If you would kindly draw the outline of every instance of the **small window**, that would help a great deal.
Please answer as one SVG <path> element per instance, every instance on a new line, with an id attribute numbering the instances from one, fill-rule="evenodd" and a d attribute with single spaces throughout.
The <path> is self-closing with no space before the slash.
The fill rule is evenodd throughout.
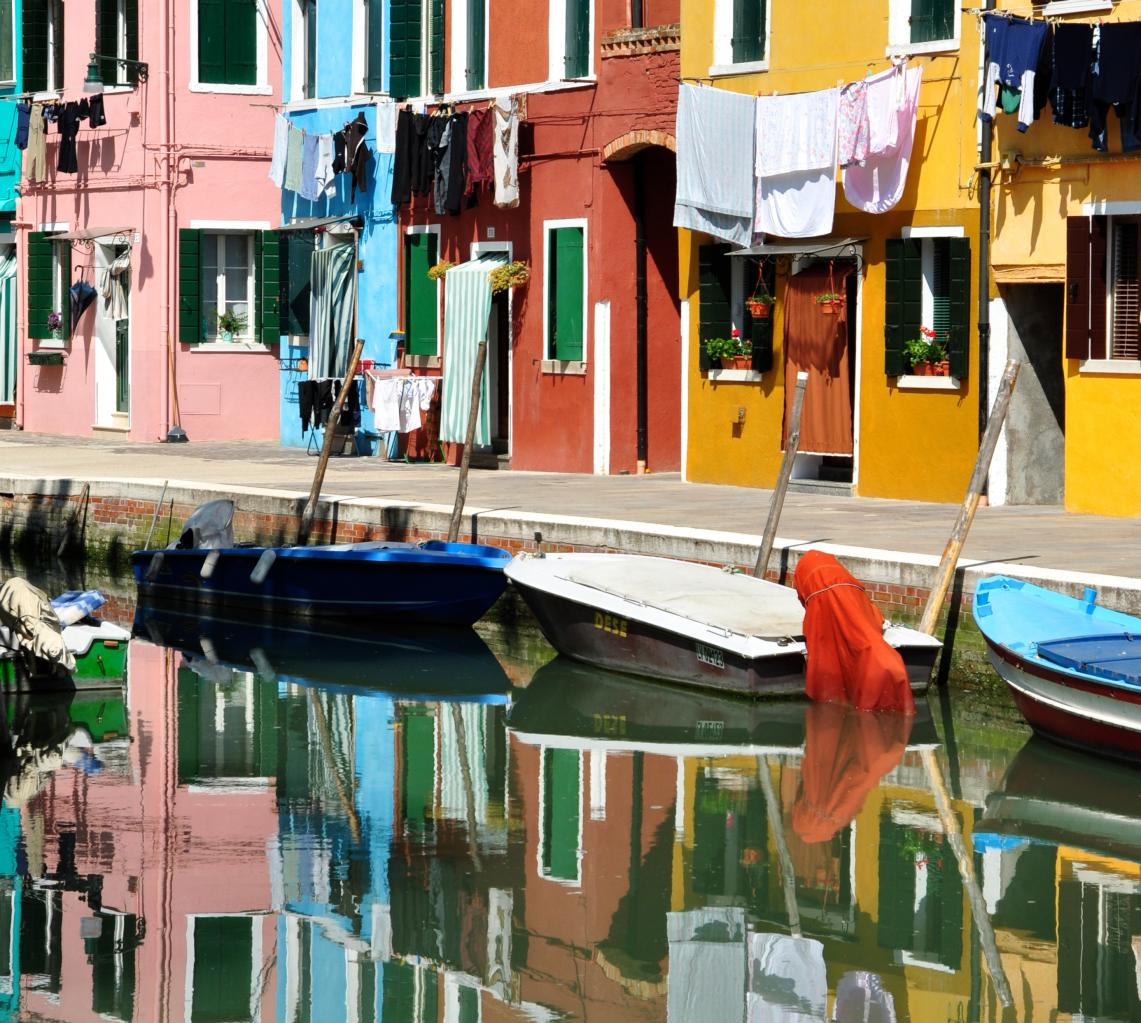
<path id="1" fill-rule="evenodd" d="M 46 85 L 47 91 L 58 91 L 64 88 L 64 33 L 62 0 L 47 0 L 47 28 L 48 32 L 47 51 L 47 59 L 48 79 Z"/>
<path id="2" fill-rule="evenodd" d="M 937 48 L 939 44 L 954 44 L 958 41 L 959 15 L 958 5 L 951 0 L 891 0 L 889 31 L 890 48 L 905 49 L 912 47 Z"/>
<path id="3" fill-rule="evenodd" d="M 25 0 L 22 9 L 22 31 L 23 79 L 24 87 L 31 92 L 59 91 L 63 84 L 63 52 L 64 48 L 62 0 Z"/>
<path id="4" fill-rule="evenodd" d="M 178 785 L 205 784 L 272 777 L 276 769 L 277 693 L 275 686 L 249 673 L 235 671 L 230 678 L 220 681 L 206 680 L 189 668 L 180 668 L 177 682 L 178 716 Z"/>
<path id="5" fill-rule="evenodd" d="M 714 66 L 712 73 L 726 73 L 736 65 L 751 65 L 762 64 L 768 60 L 768 21 L 769 13 L 767 0 L 716 0 L 714 11 Z"/>
<path id="6" fill-rule="evenodd" d="M 440 94 L 444 91 L 444 37 L 445 7 L 444 0 L 391 0 L 389 7 L 391 42 L 390 95 L 400 98 L 431 93 Z"/>
<path id="7" fill-rule="evenodd" d="M 203 316 L 209 338 L 216 340 L 249 340 L 252 335 L 251 314 L 254 304 L 253 235 L 248 232 L 232 233 L 204 234 L 202 253 L 202 284 Z"/>
<path id="8" fill-rule="evenodd" d="M 383 37 L 384 33 L 383 22 L 382 0 L 365 0 L 365 39 L 366 43 L 365 66 L 365 89 L 370 92 L 383 92 Z"/>
<path id="9" fill-rule="evenodd" d="M 258 8 L 260 0 L 197 0 L 197 79 L 199 83 L 238 86 L 253 86 L 259 84 L 258 49 L 261 20 Z"/>
<path id="10" fill-rule="evenodd" d="M 438 235 L 427 232 L 418 232 L 405 236 L 405 355 L 438 355 L 439 288 L 437 282 L 428 277 L 428 271 L 438 260 Z"/>
<path id="11" fill-rule="evenodd" d="M 258 918 L 238 915 L 226 916 L 192 916 L 193 972 L 190 978 L 190 1004 L 189 1019 L 217 1023 L 245 1023 L 254 1019 L 258 993 L 255 965 L 260 959 Z"/>
<path id="12" fill-rule="evenodd" d="M 591 70 L 591 0 L 565 0 L 566 8 L 565 67 L 565 79 L 587 78 Z"/>
<path id="13" fill-rule="evenodd" d="M 138 60 L 138 0 L 96 0 L 96 50 L 100 56 L 100 75 L 104 85 L 109 87 L 133 85 L 137 80 L 137 68 L 122 65 L 119 60 Z"/>
<path id="14" fill-rule="evenodd" d="M 1139 276 L 1138 239 L 1140 218 L 1115 218 L 1112 222 L 1112 244 L 1111 331 L 1109 358 L 1134 361 L 1141 360 L 1141 280 Z"/>
<path id="15" fill-rule="evenodd" d="M 485 60 L 486 34 L 486 0 L 467 0 L 467 44 L 466 49 L 467 57 L 465 81 L 466 87 L 469 91 L 480 90 L 486 87 Z"/>
<path id="16" fill-rule="evenodd" d="M 302 90 L 303 98 L 310 99 L 316 97 L 318 15 L 316 0 L 300 0 L 300 10 L 303 41 L 303 79 Z"/>
<path id="17" fill-rule="evenodd" d="M 14 0 L 0 0 L 0 83 L 8 84 L 14 82 L 15 78 L 14 43 L 15 37 Z"/>
<path id="18" fill-rule="evenodd" d="M 585 294 L 584 228 L 579 226 L 551 227 L 547 232 L 547 286 L 546 290 L 548 335 L 547 358 L 562 361 L 583 361 L 585 348 L 585 329 L 584 316 Z"/>

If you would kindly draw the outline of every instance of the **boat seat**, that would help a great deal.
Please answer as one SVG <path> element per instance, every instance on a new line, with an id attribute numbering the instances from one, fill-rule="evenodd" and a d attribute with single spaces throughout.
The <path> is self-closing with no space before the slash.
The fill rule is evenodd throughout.
<path id="1" fill-rule="evenodd" d="M 1059 666 L 1109 680 L 1141 686 L 1141 636 L 1126 632 L 1111 634 L 1091 635 L 1055 640 L 1037 645 L 1039 658 Z"/>

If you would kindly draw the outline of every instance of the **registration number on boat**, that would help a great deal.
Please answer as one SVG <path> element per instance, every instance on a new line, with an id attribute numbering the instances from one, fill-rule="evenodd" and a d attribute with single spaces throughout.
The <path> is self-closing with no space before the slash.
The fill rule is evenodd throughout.
<path id="1" fill-rule="evenodd" d="M 717 648 L 698 643 L 696 646 L 697 657 L 700 662 L 719 668 L 725 668 L 723 651 Z"/>
<path id="2" fill-rule="evenodd" d="M 624 638 L 628 636 L 628 620 L 609 614 L 594 612 L 594 622 L 595 628 Z"/>

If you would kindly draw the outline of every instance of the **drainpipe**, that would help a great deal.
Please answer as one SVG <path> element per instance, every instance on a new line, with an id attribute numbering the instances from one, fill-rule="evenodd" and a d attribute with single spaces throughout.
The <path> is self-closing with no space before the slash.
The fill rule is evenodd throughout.
<path id="1" fill-rule="evenodd" d="M 978 321 L 979 357 L 979 384 L 978 429 L 980 439 L 987 426 L 989 410 L 989 358 L 990 328 L 989 304 L 990 267 L 991 203 L 992 170 L 989 165 L 993 146 L 993 120 L 985 120 L 981 125 L 979 182 L 978 186 L 979 206 Z M 985 29 L 982 38 L 981 86 L 985 79 L 988 55 Z M 996 0 L 984 0 L 983 11 L 993 11 Z"/>
<path id="2" fill-rule="evenodd" d="M 160 188 L 166 213 L 163 235 L 163 258 L 165 269 L 162 335 L 166 350 L 167 374 L 165 419 L 168 429 L 165 438 L 166 442 L 185 442 L 188 438 L 180 426 L 176 389 L 175 357 L 176 353 L 172 313 L 176 283 L 174 250 L 177 222 L 174 200 L 174 184 L 175 162 L 172 158 L 174 107 L 175 103 L 172 65 L 174 50 L 175 15 L 173 7 L 174 0 L 163 0 L 160 6 L 161 15 L 160 30 L 162 41 L 163 90 L 161 102 L 160 141 L 162 155 Z"/>
<path id="3" fill-rule="evenodd" d="M 641 158 L 634 157 L 634 206 L 636 265 L 636 346 L 637 474 L 645 474 L 647 462 L 647 252 L 645 232 L 644 191 L 644 168 Z"/>

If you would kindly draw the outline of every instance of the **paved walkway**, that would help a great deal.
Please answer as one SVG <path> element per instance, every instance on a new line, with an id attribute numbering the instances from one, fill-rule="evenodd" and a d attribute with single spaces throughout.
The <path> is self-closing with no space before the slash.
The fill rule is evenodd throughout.
<path id="1" fill-rule="evenodd" d="M 473 470 L 468 493 L 468 511 L 511 510 L 761 534 L 771 492 L 748 488 L 683 483 L 676 474 L 605 477 L 581 475 Z M 308 494 L 317 458 L 270 443 L 123 444 L 21 433 L 0 433 L 0 473 L 43 478 L 175 480 L 209 485 L 253 487 Z M 1120 519 L 1068 514 L 1060 507 L 980 508 L 963 556 L 971 559 L 1022 563 L 1030 567 L 1141 578 L 1141 518 Z M 778 533 L 783 538 L 939 556 L 955 519 L 957 506 L 864 498 L 837 498 L 789 493 Z M 333 458 L 323 488 L 324 496 L 379 498 L 411 505 L 453 505 L 458 471 L 447 466 L 383 462 L 373 458 Z"/>

